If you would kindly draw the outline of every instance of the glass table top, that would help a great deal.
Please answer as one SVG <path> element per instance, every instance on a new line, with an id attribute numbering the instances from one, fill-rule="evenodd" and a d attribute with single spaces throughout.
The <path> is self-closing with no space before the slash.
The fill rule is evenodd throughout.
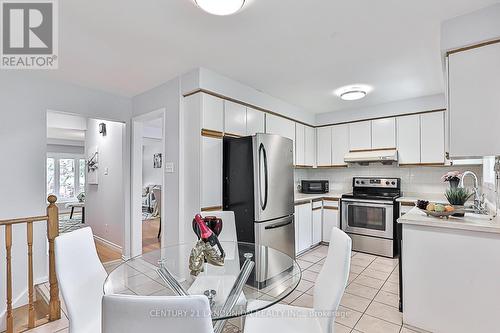
<path id="1" fill-rule="evenodd" d="M 258 246 L 254 244 L 237 242 L 221 242 L 225 255 L 224 266 L 215 266 L 209 263 L 203 264 L 203 271 L 196 276 L 192 275 L 189 266 L 190 253 L 195 244 L 183 244 L 167 247 L 147 253 L 129 260 L 116 267 L 108 276 L 104 284 L 104 293 L 149 296 L 206 295 L 210 300 L 212 320 L 224 320 L 241 316 L 260 311 L 284 299 L 296 288 L 301 279 L 301 271 L 295 260 L 286 254 L 267 246 Z"/>

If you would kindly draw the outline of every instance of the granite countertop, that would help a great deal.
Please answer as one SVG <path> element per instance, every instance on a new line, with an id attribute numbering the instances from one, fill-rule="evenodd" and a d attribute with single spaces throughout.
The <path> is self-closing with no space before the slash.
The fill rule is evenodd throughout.
<path id="1" fill-rule="evenodd" d="M 307 194 L 295 192 L 295 202 L 306 201 L 318 199 L 340 199 L 343 193 L 337 192 L 331 192 L 320 194 Z"/>
<path id="2" fill-rule="evenodd" d="M 494 218 L 493 220 L 491 216 L 469 213 L 465 213 L 465 217 L 449 217 L 449 219 L 432 217 L 427 215 L 416 207 L 414 207 L 407 213 L 398 219 L 398 223 L 405 224 L 423 226 L 442 228 L 455 229 L 500 234 L 500 218 L 498 217 Z"/>

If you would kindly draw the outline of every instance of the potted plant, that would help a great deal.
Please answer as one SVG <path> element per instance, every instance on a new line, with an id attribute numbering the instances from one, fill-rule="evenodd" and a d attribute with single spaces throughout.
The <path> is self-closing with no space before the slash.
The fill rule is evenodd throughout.
<path id="1" fill-rule="evenodd" d="M 466 202 L 470 197 L 472 194 L 467 189 L 460 187 L 450 187 L 445 193 L 445 197 L 447 198 L 448 202 L 456 208 L 463 208 L 463 207 Z M 459 212 L 455 214 L 452 215 L 454 216 L 458 216 L 462 217 L 464 216 L 463 209 L 462 212 Z"/>
<path id="2" fill-rule="evenodd" d="M 457 188 L 461 179 L 462 175 L 463 174 L 458 171 L 450 171 L 442 176 L 441 179 L 444 182 L 449 182 L 450 186 L 450 188 Z"/>

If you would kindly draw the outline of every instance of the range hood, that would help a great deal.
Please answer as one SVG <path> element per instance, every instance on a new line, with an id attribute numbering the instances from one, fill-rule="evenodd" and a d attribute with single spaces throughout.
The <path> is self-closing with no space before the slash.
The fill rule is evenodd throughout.
<path id="1" fill-rule="evenodd" d="M 349 152 L 345 155 L 344 160 L 347 163 L 356 163 L 361 164 L 376 163 L 391 164 L 398 161 L 398 153 L 396 149 L 383 149 L 381 150 L 354 151 Z"/>

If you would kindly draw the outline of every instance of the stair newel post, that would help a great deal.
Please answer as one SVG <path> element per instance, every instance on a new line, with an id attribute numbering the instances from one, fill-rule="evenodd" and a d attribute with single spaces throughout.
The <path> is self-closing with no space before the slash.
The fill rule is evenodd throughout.
<path id="1" fill-rule="evenodd" d="M 33 269 L 33 221 L 27 221 L 27 234 L 28 256 L 28 303 L 29 301 L 28 310 L 28 328 L 35 328 L 35 322 L 34 299 L 34 292 Z"/>
<path id="2" fill-rule="evenodd" d="M 13 324 L 12 301 L 12 273 L 11 258 L 12 236 L 12 225 L 8 223 L 5 227 L 5 232 L 6 254 L 6 292 L 7 296 L 6 321 L 6 333 L 13 333 Z"/>
<path id="3" fill-rule="evenodd" d="M 47 214 L 48 218 L 47 223 L 47 234 L 49 245 L 49 278 L 50 290 L 49 313 L 49 320 L 53 321 L 61 318 L 60 302 L 59 297 L 59 291 L 56 273 L 55 261 L 54 240 L 59 235 L 58 210 L 56 203 L 57 197 L 51 194 L 48 198 L 49 205 L 47 208 Z"/>

